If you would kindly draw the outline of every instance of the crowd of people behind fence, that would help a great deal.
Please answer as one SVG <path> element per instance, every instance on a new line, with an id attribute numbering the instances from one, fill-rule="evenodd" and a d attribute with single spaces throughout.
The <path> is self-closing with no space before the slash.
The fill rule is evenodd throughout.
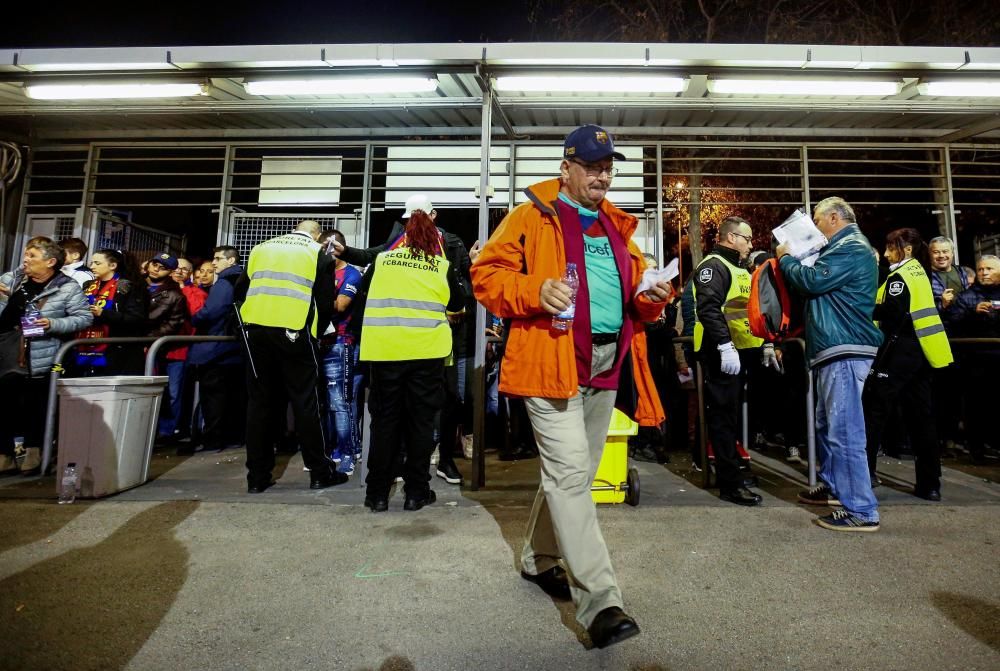
<path id="1" fill-rule="evenodd" d="M 714 246 L 682 283 L 644 282 L 657 261 L 630 241 L 636 220 L 604 199 L 619 155 L 605 130 L 585 125 L 567 137 L 559 176 L 529 188 L 529 201 L 510 212 L 485 245 L 466 249 L 425 195 L 412 196 L 385 244 L 367 249 L 348 248 L 343 234 L 310 221 L 255 247 L 247 259 L 233 246 L 221 245 L 199 266 L 168 251 L 137 258 L 126 249 L 89 250 L 81 239 L 30 238 L 21 264 L 0 278 L 0 475 L 38 474 L 49 376 L 57 349 L 65 340 L 183 335 L 234 336 L 228 339 L 167 346 L 155 366 L 167 380 L 157 439 L 182 455 L 247 446 L 247 492 L 261 494 L 274 484 L 275 452 L 300 452 L 314 490 L 345 483 L 360 462 L 362 431 L 372 431 L 365 505 L 375 513 L 388 510 L 391 483 L 402 480 L 407 511 L 435 503 L 430 464 L 436 447 L 435 474 L 453 486 L 463 482 L 455 457 L 467 455 L 472 423 L 470 376 L 477 300 L 487 307 L 486 431 L 503 460 L 542 457 L 542 478 L 522 561 L 523 577 L 577 603 L 577 616 L 598 643 L 610 644 L 639 631 L 621 609 L 621 598 L 592 512 L 588 490 L 614 405 L 627 410 L 642 425 L 630 456 L 663 464 L 679 452 L 701 468 L 693 387 L 696 361 L 704 372 L 706 437 L 721 499 L 744 507 L 761 504 L 746 447 L 776 451 L 790 463 L 802 463 L 807 431 L 804 407 L 807 365 L 815 375 L 819 484 L 798 496 L 803 503 L 837 508 L 816 523 L 838 531 L 873 531 L 879 529 L 877 455 L 915 454 L 916 496 L 941 501 L 940 455 L 980 463 L 997 458 L 991 390 L 1000 376 L 1000 344 L 950 345 L 949 338 L 1000 338 L 1000 259 L 984 253 L 970 269 L 955 264 L 955 243 L 944 236 L 925 242 L 914 229 L 898 229 L 873 249 L 848 202 L 834 196 L 816 204 L 812 218 L 829 243 L 811 265 L 778 248 L 751 251 L 767 224 L 732 216 L 721 223 Z M 747 310 L 752 270 L 770 259 L 801 303 L 806 343 L 764 342 L 748 329 Z M 63 376 L 141 375 L 148 342 L 80 344 L 60 365 Z M 737 439 L 745 387 L 752 446 Z M 560 279 L 568 263 L 581 270 L 579 290 Z M 573 326 L 561 335 L 551 319 L 568 315 Z M 362 427 L 366 388 L 372 424 Z"/>

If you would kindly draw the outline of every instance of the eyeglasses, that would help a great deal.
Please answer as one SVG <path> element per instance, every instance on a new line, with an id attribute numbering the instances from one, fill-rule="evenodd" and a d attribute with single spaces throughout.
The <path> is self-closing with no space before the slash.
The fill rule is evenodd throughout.
<path id="1" fill-rule="evenodd" d="M 744 235 L 736 232 L 732 232 L 729 234 L 737 236 L 744 239 L 748 244 L 752 244 L 752 236 L 750 236 Z"/>
<path id="2" fill-rule="evenodd" d="M 183 273 L 190 274 L 193 270 L 181 267 L 179 267 L 173 272 L 178 272 Z"/>
<path id="3" fill-rule="evenodd" d="M 581 161 L 574 159 L 570 159 L 570 162 L 574 163 L 583 168 L 588 177 L 598 177 L 601 175 L 606 173 L 610 178 L 614 178 L 618 174 L 619 170 L 612 166 L 602 166 Z"/>

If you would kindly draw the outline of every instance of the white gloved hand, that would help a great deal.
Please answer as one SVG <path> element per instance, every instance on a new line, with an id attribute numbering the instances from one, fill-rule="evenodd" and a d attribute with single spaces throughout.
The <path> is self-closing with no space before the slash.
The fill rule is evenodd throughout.
<path id="1" fill-rule="evenodd" d="M 783 373 L 783 368 L 780 360 L 772 343 L 765 343 L 762 348 L 761 357 L 761 363 L 766 368 L 770 367 L 780 373 Z"/>
<path id="2" fill-rule="evenodd" d="M 739 375 L 741 368 L 740 357 L 733 343 L 718 344 L 717 348 L 721 356 L 721 372 L 731 375 Z"/>

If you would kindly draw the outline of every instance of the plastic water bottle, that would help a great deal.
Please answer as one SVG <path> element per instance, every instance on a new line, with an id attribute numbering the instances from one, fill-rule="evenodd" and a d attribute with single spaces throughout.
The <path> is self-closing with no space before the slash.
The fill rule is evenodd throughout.
<path id="1" fill-rule="evenodd" d="M 570 287 L 572 293 L 569 306 L 563 311 L 558 314 L 553 316 L 552 325 L 553 329 L 561 331 L 568 331 L 572 325 L 575 315 L 575 305 L 579 284 L 579 280 L 575 263 L 567 263 L 566 271 L 560 281 Z"/>
<path id="2" fill-rule="evenodd" d="M 61 481 L 58 504 L 65 504 L 72 503 L 75 501 L 78 482 L 78 477 L 76 464 L 71 462 L 64 469 Z"/>

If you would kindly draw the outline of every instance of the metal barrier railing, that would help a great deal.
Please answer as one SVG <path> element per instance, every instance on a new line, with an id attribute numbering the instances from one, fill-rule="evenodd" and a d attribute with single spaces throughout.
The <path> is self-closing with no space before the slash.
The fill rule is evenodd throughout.
<path id="1" fill-rule="evenodd" d="M 800 338 L 792 338 L 782 342 L 795 344 L 802 348 L 807 381 L 806 408 L 807 461 L 809 488 L 816 485 L 816 455 L 814 394 L 812 373 L 805 356 L 805 341 Z M 702 470 L 702 486 L 708 489 L 711 485 L 711 470 L 708 465 L 707 442 L 707 431 L 704 407 L 704 373 L 700 362 L 696 357 L 694 362 L 696 374 L 696 385 L 698 400 L 700 466 Z M 743 421 L 742 433 L 744 447 L 748 448 L 749 430 L 749 416 L 746 389 L 746 383 L 744 383 L 744 395 L 741 412 Z M 674 343 L 693 344 L 693 336 L 680 336 L 673 339 Z"/>
<path id="2" fill-rule="evenodd" d="M 58 381 L 64 371 L 62 363 L 66 354 L 76 347 L 82 345 L 109 344 L 144 344 L 151 343 L 145 358 L 144 375 L 152 375 L 155 369 L 156 358 L 160 350 L 164 345 L 181 342 L 205 342 L 209 341 L 226 342 L 235 340 L 234 336 L 202 336 L 190 335 L 176 336 L 151 337 L 119 337 L 76 339 L 65 342 L 57 351 L 52 364 L 49 382 L 49 391 L 47 401 L 42 449 L 41 473 L 46 473 L 51 461 L 55 435 L 55 422 L 58 402 L 57 393 Z"/>
<path id="3" fill-rule="evenodd" d="M 162 336 L 154 341 L 147 352 L 145 360 L 144 375 L 154 375 L 157 355 L 162 347 L 166 345 L 180 343 L 211 342 L 229 342 L 236 341 L 236 337 L 232 336 L 181 335 Z"/>
<path id="4" fill-rule="evenodd" d="M 151 344 L 145 358 L 144 375 L 154 374 L 156 361 L 160 350 L 166 345 L 185 342 L 228 342 L 237 340 L 232 336 L 174 335 L 159 337 L 133 337 L 74 339 L 66 342 L 57 350 L 51 370 L 43 436 L 41 473 L 46 473 L 51 460 L 55 436 L 54 431 L 57 406 L 57 384 L 63 371 L 62 361 L 66 354 L 78 345 L 111 344 Z M 783 341 L 802 347 L 807 386 L 806 399 L 806 424 L 808 481 L 810 487 L 815 486 L 817 481 L 816 470 L 815 399 L 813 374 L 805 354 L 806 342 L 800 338 L 793 338 Z M 699 442 L 703 487 L 708 488 L 711 484 L 711 474 L 708 465 L 707 436 L 704 407 L 704 377 L 701 363 L 695 358 L 695 365 L 698 402 Z M 993 344 L 1000 345 L 1000 338 L 950 338 L 949 343 L 960 345 Z M 744 447 L 748 439 L 748 414 L 746 394 L 744 394 L 742 413 Z M 693 344 L 693 336 L 680 336 L 673 339 L 674 343 Z"/>

